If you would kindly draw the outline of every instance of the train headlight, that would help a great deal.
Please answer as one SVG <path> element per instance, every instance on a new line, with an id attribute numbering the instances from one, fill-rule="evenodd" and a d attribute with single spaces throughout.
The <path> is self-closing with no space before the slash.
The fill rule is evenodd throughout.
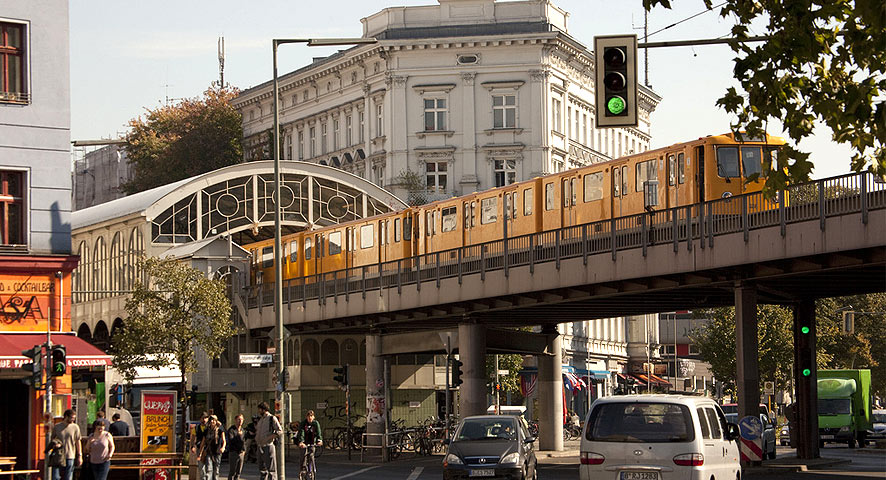
<path id="1" fill-rule="evenodd" d="M 733 194 L 734 193 L 726 191 L 728 192 L 724 192 L 721 196 L 723 198 L 729 198 L 733 196 Z"/>

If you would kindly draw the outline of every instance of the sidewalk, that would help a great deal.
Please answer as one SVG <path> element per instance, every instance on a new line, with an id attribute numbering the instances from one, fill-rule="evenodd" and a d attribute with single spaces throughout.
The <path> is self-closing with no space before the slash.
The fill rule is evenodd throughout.
<path id="1" fill-rule="evenodd" d="M 745 475 L 768 474 L 784 472 L 804 472 L 810 469 L 817 469 L 852 463 L 851 460 L 845 459 L 825 458 L 809 459 L 809 460 L 792 457 L 765 460 L 761 466 L 749 467 L 742 468 Z"/>

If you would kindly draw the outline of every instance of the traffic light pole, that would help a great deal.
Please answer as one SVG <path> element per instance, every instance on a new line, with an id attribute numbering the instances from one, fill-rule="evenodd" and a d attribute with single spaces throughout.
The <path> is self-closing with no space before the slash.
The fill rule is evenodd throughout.
<path id="1" fill-rule="evenodd" d="M 447 353 L 445 375 L 445 407 L 444 430 L 445 438 L 448 438 L 451 407 L 450 392 L 450 370 L 452 356 L 451 351 L 451 343 L 449 335 L 447 335 L 446 342 L 446 351 Z"/>

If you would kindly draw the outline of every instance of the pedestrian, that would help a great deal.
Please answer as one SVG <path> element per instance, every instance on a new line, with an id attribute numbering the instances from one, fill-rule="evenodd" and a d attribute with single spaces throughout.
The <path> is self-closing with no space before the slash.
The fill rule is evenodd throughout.
<path id="1" fill-rule="evenodd" d="M 276 448 L 275 443 L 280 437 L 282 433 L 282 428 L 277 418 L 269 413 L 269 405 L 265 402 L 261 402 L 258 406 L 259 413 L 261 417 L 256 429 L 256 438 L 257 452 L 260 474 L 260 480 L 277 480 L 276 461 Z"/>
<path id="2" fill-rule="evenodd" d="M 208 413 L 204 411 L 200 419 L 200 423 L 195 428 L 195 435 L 194 442 L 191 448 L 191 452 L 198 460 L 199 480 L 206 480 L 206 463 L 199 454 L 202 450 L 203 440 L 208 429 L 208 425 L 209 417 Z"/>
<path id="3" fill-rule="evenodd" d="M 101 422 L 103 425 L 106 432 L 110 432 L 110 421 L 105 417 L 105 413 L 104 410 L 100 410 L 96 412 L 96 420 Z"/>
<path id="4" fill-rule="evenodd" d="M 71 409 L 64 411 L 64 420 L 53 427 L 51 436 L 53 440 L 57 440 L 61 445 L 61 449 L 66 464 L 62 467 L 53 468 L 52 476 L 53 480 L 72 480 L 75 467 L 81 465 L 82 461 L 81 431 L 76 421 L 76 413 Z"/>
<path id="5" fill-rule="evenodd" d="M 245 439 L 244 437 L 246 432 L 243 428 L 244 416 L 238 413 L 234 420 L 234 424 L 227 431 L 227 442 L 229 470 L 228 480 L 239 480 L 242 471 L 245 454 Z"/>
<path id="6" fill-rule="evenodd" d="M 129 436 L 129 425 L 121 420 L 121 415 L 118 413 L 114 413 L 112 417 L 113 422 L 110 426 L 108 430 L 112 436 L 117 437 Z"/>
<path id="7" fill-rule="evenodd" d="M 93 432 L 87 443 L 87 451 L 89 455 L 90 468 L 93 474 L 94 480 L 107 480 L 110 462 L 115 450 L 115 446 L 112 435 L 105 430 L 105 425 L 100 419 L 96 419 L 93 425 Z"/>
<path id="8" fill-rule="evenodd" d="M 313 410 L 308 410 L 304 419 L 298 427 L 295 442 L 302 451 L 301 465 L 300 472 L 307 471 L 307 461 L 309 457 L 307 447 L 314 445 L 322 445 L 322 434 L 319 422 L 315 420 L 315 415 Z"/>
<path id="9" fill-rule="evenodd" d="M 218 480 L 221 460 L 221 456 L 225 450 L 225 434 L 220 422 L 216 415 L 210 415 L 208 422 L 208 428 L 203 438 L 201 449 L 200 458 L 206 466 L 206 480 Z"/>

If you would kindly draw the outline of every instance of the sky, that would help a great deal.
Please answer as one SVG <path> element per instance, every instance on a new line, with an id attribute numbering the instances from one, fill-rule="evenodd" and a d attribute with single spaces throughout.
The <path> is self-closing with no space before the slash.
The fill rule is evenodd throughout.
<path id="1" fill-rule="evenodd" d="M 70 0 L 72 140 L 119 138 L 126 131 L 128 121 L 168 101 L 200 95 L 218 76 L 218 37 L 225 37 L 225 82 L 243 90 L 272 79 L 271 38 L 359 37 L 363 34 L 360 20 L 387 7 L 437 4 L 437 0 L 309 0 L 212 0 L 170 1 Z M 732 77 L 733 53 L 727 45 L 649 49 L 649 84 L 663 99 L 652 115 L 652 148 L 730 131 L 731 116 L 714 104 L 729 86 L 738 86 Z M 570 13 L 567 23 L 569 34 L 590 48 L 595 35 L 642 33 L 644 15 L 641 0 L 554 0 L 554 4 Z M 798 147 L 811 153 L 815 179 L 849 172 L 850 148 L 830 142 L 830 131 L 822 126 Z M 727 35 L 733 23 L 713 10 L 649 36 L 649 41 L 715 38 Z M 675 0 L 673 11 L 659 7 L 649 13 L 648 30 L 650 34 L 706 10 L 702 0 Z M 281 74 L 308 64 L 312 58 L 335 53 L 334 47 L 320 48 L 301 45 L 283 45 L 277 54 Z M 769 127 L 770 134 L 782 134 L 778 125 Z M 646 81 L 640 64 L 640 81 Z"/>

